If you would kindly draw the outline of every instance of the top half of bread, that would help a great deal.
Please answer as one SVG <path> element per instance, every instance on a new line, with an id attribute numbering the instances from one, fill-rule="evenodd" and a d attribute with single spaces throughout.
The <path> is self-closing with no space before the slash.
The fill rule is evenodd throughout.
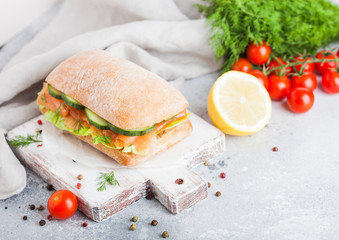
<path id="1" fill-rule="evenodd" d="M 165 80 L 156 75 L 129 61 L 114 56 L 104 51 L 98 50 L 94 51 L 89 51 L 78 54 L 66 60 L 59 65 L 50 73 L 46 79 L 47 82 L 60 91 L 74 98 L 79 102 L 90 109 L 97 114 L 119 128 L 128 129 L 134 129 L 146 127 L 170 118 L 187 108 L 188 104 L 183 95 Z"/>

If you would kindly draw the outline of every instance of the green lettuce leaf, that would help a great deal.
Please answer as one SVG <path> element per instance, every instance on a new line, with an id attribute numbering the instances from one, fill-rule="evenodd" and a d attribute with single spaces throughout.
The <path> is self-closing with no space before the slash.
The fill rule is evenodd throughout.
<path id="1" fill-rule="evenodd" d="M 81 126 L 80 128 L 76 130 L 68 127 L 64 124 L 64 120 L 61 115 L 57 114 L 57 113 L 50 110 L 47 110 L 44 115 L 45 120 L 50 122 L 60 129 L 68 131 L 76 135 L 85 136 L 92 136 L 94 145 L 95 144 L 97 144 L 101 143 L 107 147 L 114 149 L 121 149 L 124 153 L 145 154 L 145 153 L 138 151 L 134 145 L 132 145 L 122 148 L 109 145 L 111 141 L 111 137 L 109 136 L 101 136 L 94 135 L 89 127 L 85 127 Z"/>

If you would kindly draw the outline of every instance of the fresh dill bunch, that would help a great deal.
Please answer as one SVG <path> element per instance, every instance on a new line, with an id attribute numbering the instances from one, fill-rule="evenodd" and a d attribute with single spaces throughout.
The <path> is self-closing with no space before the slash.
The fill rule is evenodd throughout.
<path id="1" fill-rule="evenodd" d="M 110 172 L 112 173 L 104 173 L 100 172 L 100 175 L 98 179 L 96 180 L 101 181 L 96 185 L 100 186 L 96 189 L 101 192 L 108 189 L 106 187 L 106 183 L 107 183 L 114 186 L 119 185 L 120 187 L 120 185 L 116 178 L 115 179 L 114 171 Z"/>
<path id="2" fill-rule="evenodd" d="M 32 143 L 38 142 L 42 142 L 42 141 L 38 139 L 40 133 L 35 134 L 37 135 L 30 135 L 30 134 L 25 137 L 26 136 L 15 136 L 15 138 L 11 140 L 8 141 L 9 145 L 10 145 L 16 148 L 25 147 L 31 144 Z"/>
<path id="3" fill-rule="evenodd" d="M 199 11 L 205 15 L 211 31 L 209 42 L 218 60 L 225 57 L 225 61 L 223 65 L 223 72 L 228 71 L 238 58 L 245 55 L 246 49 L 249 43 L 253 42 L 260 45 L 264 40 L 270 45 L 275 55 L 289 59 L 301 53 L 307 52 L 314 55 L 318 48 L 326 46 L 332 42 L 339 40 L 339 8 L 326 0 L 203 0 L 205 4 L 198 4 Z"/>

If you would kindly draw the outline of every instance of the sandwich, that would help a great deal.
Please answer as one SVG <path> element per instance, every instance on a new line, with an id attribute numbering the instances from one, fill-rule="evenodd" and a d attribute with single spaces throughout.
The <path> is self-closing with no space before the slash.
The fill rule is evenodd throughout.
<path id="1" fill-rule="evenodd" d="M 59 65 L 47 76 L 42 89 L 38 94 L 37 103 L 45 119 L 57 127 L 70 133 L 114 159 L 122 165 L 130 167 L 135 166 L 181 141 L 191 133 L 192 127 L 187 111 L 188 103 L 182 94 L 165 80 L 154 74 L 131 62 L 114 56 L 104 51 L 97 50 L 80 53 L 66 60 Z"/>

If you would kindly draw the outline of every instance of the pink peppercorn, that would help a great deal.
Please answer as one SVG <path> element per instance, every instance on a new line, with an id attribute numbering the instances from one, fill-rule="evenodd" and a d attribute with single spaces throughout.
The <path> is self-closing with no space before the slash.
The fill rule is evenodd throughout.
<path id="1" fill-rule="evenodd" d="M 81 189 L 82 185 L 81 183 L 77 183 L 77 188 L 80 189 Z"/>
<path id="2" fill-rule="evenodd" d="M 37 120 L 37 123 L 40 125 L 42 125 L 42 120 L 38 119 L 40 120 Z"/>
<path id="3" fill-rule="evenodd" d="M 87 221 L 86 223 L 85 221 L 82 225 L 82 227 L 87 227 L 88 225 Z"/>
<path id="4" fill-rule="evenodd" d="M 224 179 L 225 177 L 226 179 L 226 175 L 223 171 L 221 174 L 220 172 L 220 177 Z"/>

